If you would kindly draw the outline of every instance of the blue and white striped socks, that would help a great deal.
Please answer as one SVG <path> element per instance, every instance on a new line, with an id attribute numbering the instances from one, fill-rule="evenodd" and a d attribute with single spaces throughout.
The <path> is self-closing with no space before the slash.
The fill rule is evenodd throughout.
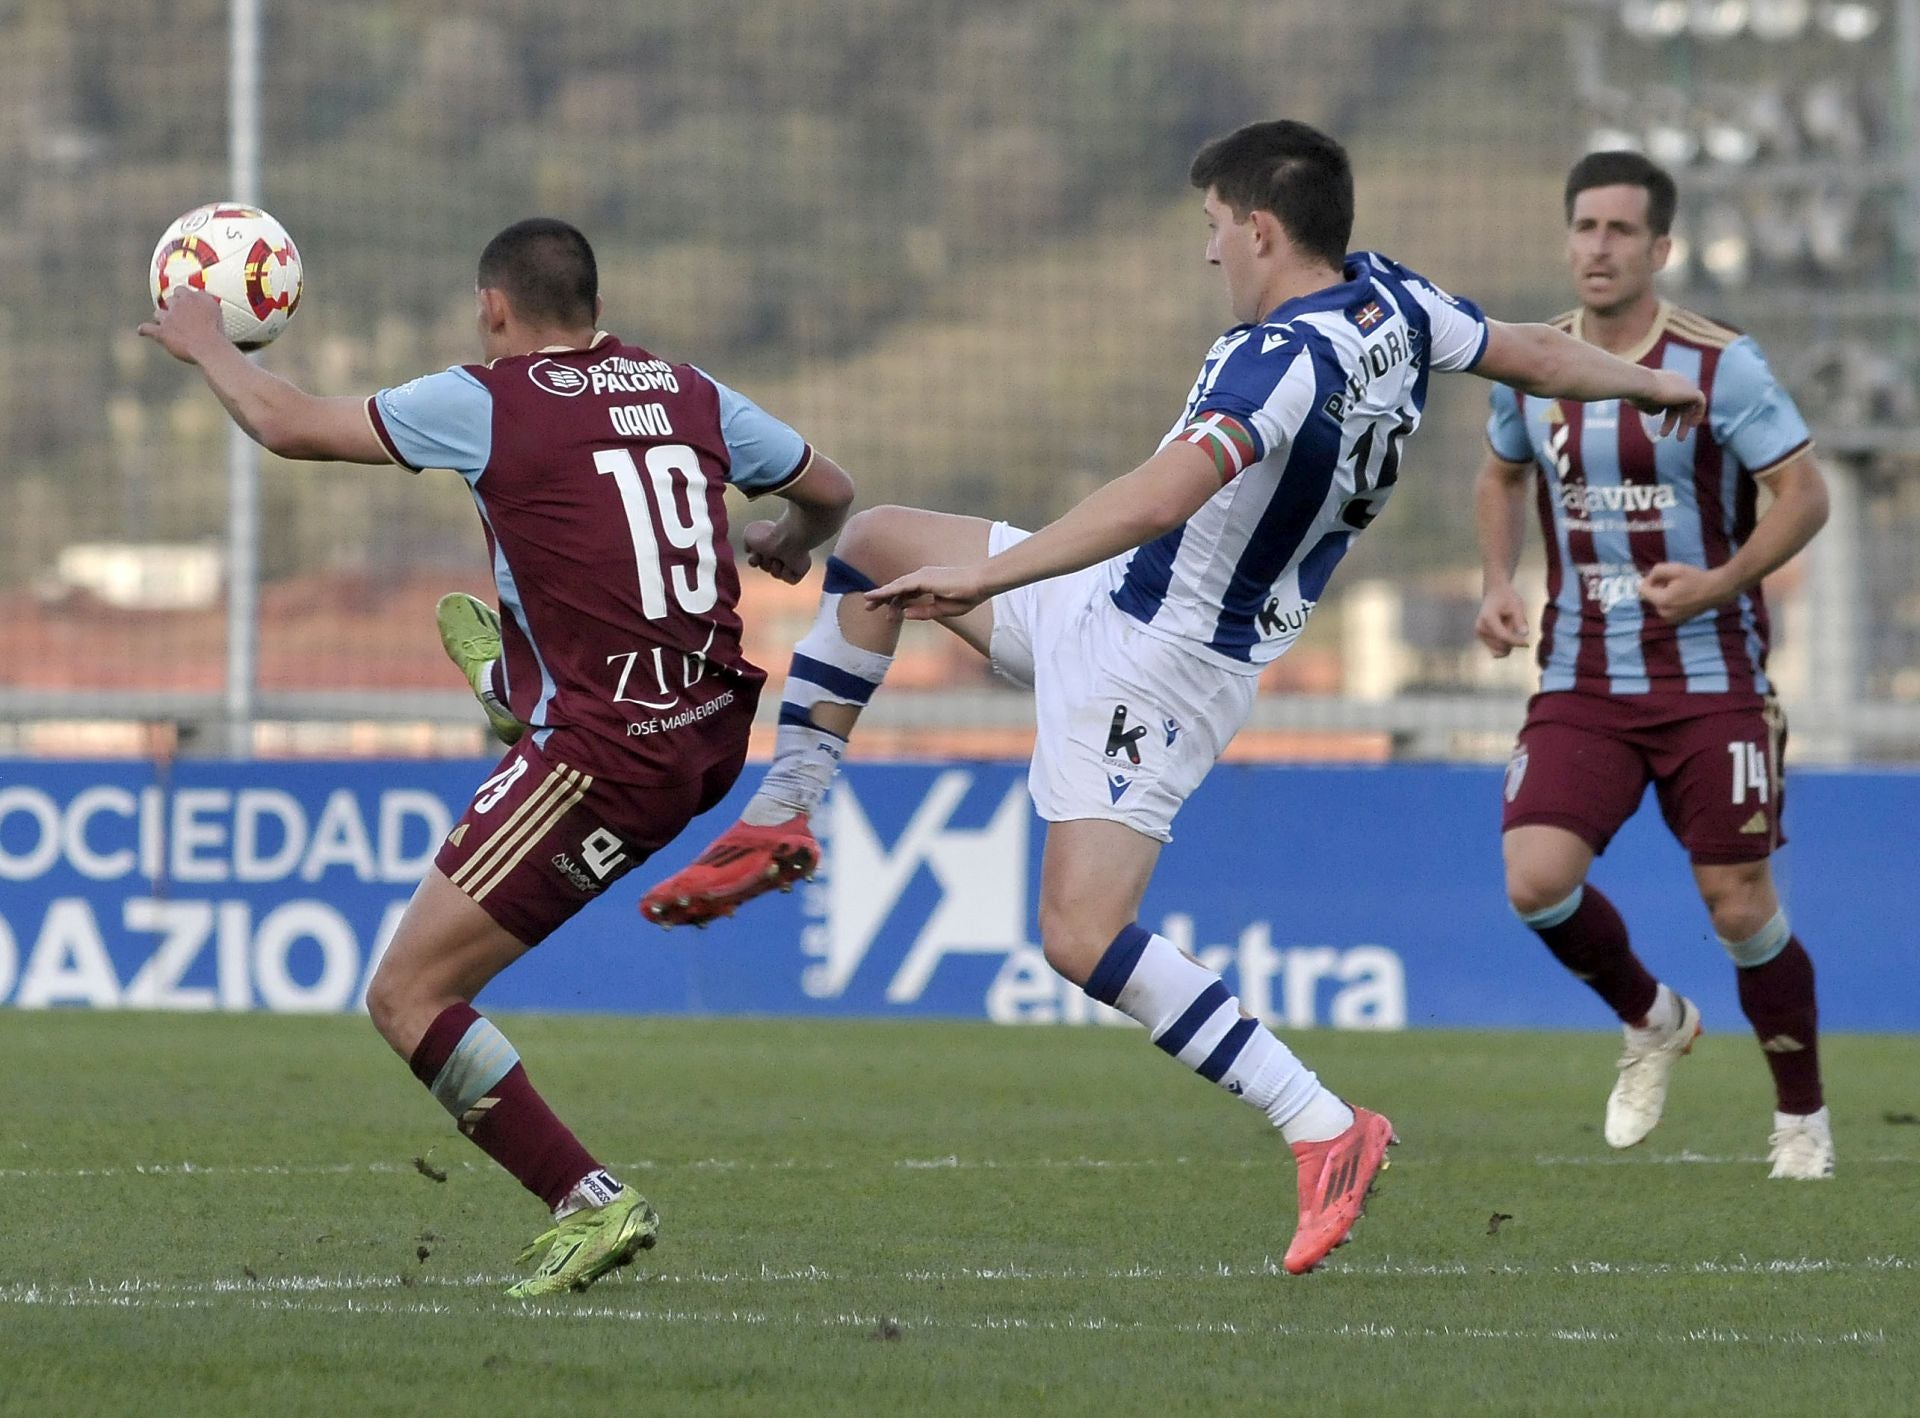
<path id="1" fill-rule="evenodd" d="M 1196 962 L 1164 938 L 1131 923 L 1118 934 L 1083 987 L 1090 997 L 1119 1009 L 1147 1027 L 1156 1046 L 1264 1112 L 1289 1143 L 1326 1141 L 1353 1125 L 1353 1111 L 1328 1089 L 1259 1021 L 1244 1014 L 1220 976 Z"/>
<path id="2" fill-rule="evenodd" d="M 842 634 L 837 613 L 844 595 L 872 589 L 876 583 L 842 560 L 828 558 L 822 602 L 811 631 L 797 644 L 782 693 L 773 762 L 741 819 L 751 825 L 769 826 L 815 811 L 837 771 L 847 739 L 814 725 L 811 710 L 822 702 L 864 707 L 884 679 L 893 657 L 854 646 Z"/>

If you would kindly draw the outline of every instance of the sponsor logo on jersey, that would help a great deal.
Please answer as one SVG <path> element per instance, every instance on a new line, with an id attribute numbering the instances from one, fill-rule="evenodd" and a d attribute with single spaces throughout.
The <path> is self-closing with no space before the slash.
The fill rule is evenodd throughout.
<path id="1" fill-rule="evenodd" d="M 735 703 L 735 692 L 728 688 L 714 698 L 671 715 L 651 718 L 643 721 L 629 722 L 626 729 L 626 737 L 633 738 L 673 731 L 699 722 Z"/>
<path id="2" fill-rule="evenodd" d="M 1611 612 L 1615 607 L 1640 597 L 1641 577 L 1636 570 L 1621 571 L 1604 568 L 1581 568 L 1579 572 L 1583 593 L 1604 613 Z"/>
<path id="3" fill-rule="evenodd" d="M 672 366 L 665 361 L 657 359 L 641 361 L 614 354 L 590 366 L 586 373 L 594 394 L 610 393 L 639 394 L 659 391 L 678 393 L 681 387 Z"/>
<path id="4" fill-rule="evenodd" d="M 1271 638 L 1276 636 L 1297 634 L 1305 627 L 1317 601 L 1303 600 L 1294 608 L 1282 612 L 1278 597 L 1272 597 L 1268 601 L 1257 618 L 1262 637 Z"/>
<path id="5" fill-rule="evenodd" d="M 587 376 L 577 369 L 550 359 L 542 359 L 529 366 L 528 374 L 535 386 L 546 392 L 565 397 L 574 397 L 584 392 L 588 386 Z"/>
<path id="6" fill-rule="evenodd" d="M 1646 485 L 1642 484 L 1594 487 L 1578 481 L 1564 483 L 1559 490 L 1559 501 L 1564 509 L 1572 513 L 1615 512 L 1630 513 L 1672 509 L 1678 506 L 1678 495 L 1675 487 L 1665 484 Z"/>
<path id="7" fill-rule="evenodd" d="M 1175 720 L 1169 718 L 1164 721 L 1165 740 L 1167 748 L 1173 746 L 1180 732 L 1180 727 Z"/>
<path id="8" fill-rule="evenodd" d="M 1132 780 L 1123 774 L 1115 773 L 1108 775 L 1108 787 L 1112 801 L 1117 804 L 1121 798 L 1130 788 Z"/>
<path id="9" fill-rule="evenodd" d="M 571 859 L 567 853 L 556 853 L 550 861 L 575 889 L 583 895 L 591 896 L 598 893 L 599 883 Z"/>
<path id="10" fill-rule="evenodd" d="M 1140 766 L 1143 761 L 1137 744 L 1148 734 L 1148 726 L 1143 724 L 1127 729 L 1128 710 L 1126 705 L 1120 704 L 1115 706 L 1105 747 L 1105 757 L 1114 760 L 1123 750 L 1132 766 Z"/>

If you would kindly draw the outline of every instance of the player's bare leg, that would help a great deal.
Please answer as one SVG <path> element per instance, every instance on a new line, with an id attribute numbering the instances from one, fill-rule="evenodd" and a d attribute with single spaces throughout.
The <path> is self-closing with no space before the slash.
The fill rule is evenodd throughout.
<path id="1" fill-rule="evenodd" d="M 1305 1273 L 1350 1236 L 1395 1135 L 1388 1119 L 1348 1105 L 1328 1090 L 1259 1020 L 1244 1014 L 1220 976 L 1136 922 L 1161 843 L 1119 822 L 1089 819 L 1051 823 L 1044 850 L 1040 913 L 1042 943 L 1051 967 L 1100 1002 L 1119 1009 L 1146 1026 L 1156 1046 L 1265 1114 L 1290 1146 L 1297 1164 L 1299 1219 L 1284 1262 L 1290 1273 Z"/>
<path id="2" fill-rule="evenodd" d="M 1571 831 L 1552 825 L 1531 824 L 1514 827 L 1503 835 L 1507 890 L 1513 909 L 1567 969 L 1594 990 L 1622 1021 L 1624 1042 L 1606 1112 L 1605 1136 L 1611 1147 L 1629 1147 L 1643 1140 L 1660 1121 L 1674 1065 L 1690 1050 L 1701 1029 L 1699 1009 L 1651 976 L 1632 950 L 1626 927 L 1609 900 L 1585 880 L 1595 854 L 1587 842 Z"/>
<path id="3" fill-rule="evenodd" d="M 700 924 L 727 915 L 752 898 L 811 874 L 820 856 L 808 822 L 829 787 L 861 711 L 885 678 L 903 626 L 897 612 L 869 606 L 860 593 L 924 565 L 986 557 L 992 524 L 983 519 L 885 505 L 858 513 L 845 526 L 827 566 L 821 607 L 812 630 L 797 646 L 783 690 L 775 757 L 741 819 L 686 868 L 647 892 L 639 906 L 644 916 L 663 925 Z M 985 655 L 989 651 L 993 622 L 991 603 L 940 623 Z"/>
<path id="4" fill-rule="evenodd" d="M 377 1029 L 458 1123 L 458 1129 L 550 1207 L 558 1224 L 524 1255 L 552 1242 L 545 1264 L 508 1293 L 526 1298 L 583 1288 L 655 1242 L 659 1218 L 639 1193 L 623 1185 L 595 1161 L 534 1089 L 511 1043 L 469 1003 L 483 986 L 527 951 L 527 946 L 507 932 L 436 868 L 421 882 L 368 988 L 367 1007 Z"/>
<path id="5" fill-rule="evenodd" d="M 1813 964 L 1781 909 L 1767 859 L 1739 864 L 1694 864 L 1694 874 L 1716 934 L 1734 962 L 1740 1002 L 1768 1062 L 1777 1092 L 1770 1144 L 1771 1178 L 1816 1181 L 1833 1175 L 1834 1154 L 1829 1115 L 1824 1103 L 1818 1060 L 1817 1010 Z"/>

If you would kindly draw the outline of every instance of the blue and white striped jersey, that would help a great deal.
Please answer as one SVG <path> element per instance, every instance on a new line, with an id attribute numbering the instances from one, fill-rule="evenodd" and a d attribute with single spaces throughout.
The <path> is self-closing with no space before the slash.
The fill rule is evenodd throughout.
<path id="1" fill-rule="evenodd" d="M 1347 257 L 1343 283 L 1282 304 L 1260 323 L 1232 328 L 1210 348 L 1180 418 L 1160 446 L 1179 438 L 1210 446 L 1228 481 L 1187 523 L 1113 562 L 1113 604 L 1163 637 L 1199 650 L 1230 669 L 1253 674 L 1282 654 L 1297 637 L 1354 536 L 1377 517 L 1397 481 L 1403 442 L 1421 420 L 1431 372 L 1471 370 L 1486 346 L 1487 326 L 1481 311 L 1382 255 L 1364 251 Z"/>

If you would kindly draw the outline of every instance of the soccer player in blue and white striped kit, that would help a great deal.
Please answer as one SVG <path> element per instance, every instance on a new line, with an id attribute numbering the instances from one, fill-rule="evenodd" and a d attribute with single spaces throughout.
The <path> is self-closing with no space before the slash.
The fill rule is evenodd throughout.
<path id="1" fill-rule="evenodd" d="M 822 609 L 788 671 L 775 761 L 742 819 L 693 864 L 646 895 L 642 910 L 665 925 L 710 919 L 811 866 L 817 855 L 806 821 L 825 793 L 858 713 L 884 678 L 904 616 L 939 620 L 1036 695 L 1038 729 L 1029 789 L 1048 825 L 1039 913 L 1047 961 L 1090 995 L 1145 1024 L 1156 1046 L 1265 1113 L 1298 1160 L 1299 1222 L 1284 1265 L 1301 1274 L 1348 1237 L 1395 1134 L 1386 1117 L 1343 1102 L 1237 1001 L 1219 976 L 1134 919 L 1173 818 L 1250 713 L 1260 671 L 1293 643 L 1353 538 L 1377 517 L 1400 476 L 1404 442 L 1420 422 L 1432 371 L 1469 371 L 1520 388 L 1582 399 L 1621 398 L 1690 430 L 1704 402 L 1685 377 L 1627 363 L 1542 325 L 1500 325 L 1383 255 L 1345 254 L 1353 218 L 1352 173 L 1342 147 L 1303 123 L 1255 123 L 1205 145 L 1190 169 L 1210 227 L 1206 258 L 1223 271 L 1237 324 L 1209 350 L 1181 415 L 1155 455 L 1031 536 L 1000 522 L 903 508 L 872 508 L 851 519 L 828 566 Z M 763 545 L 755 561 L 780 571 L 787 553 Z"/>

